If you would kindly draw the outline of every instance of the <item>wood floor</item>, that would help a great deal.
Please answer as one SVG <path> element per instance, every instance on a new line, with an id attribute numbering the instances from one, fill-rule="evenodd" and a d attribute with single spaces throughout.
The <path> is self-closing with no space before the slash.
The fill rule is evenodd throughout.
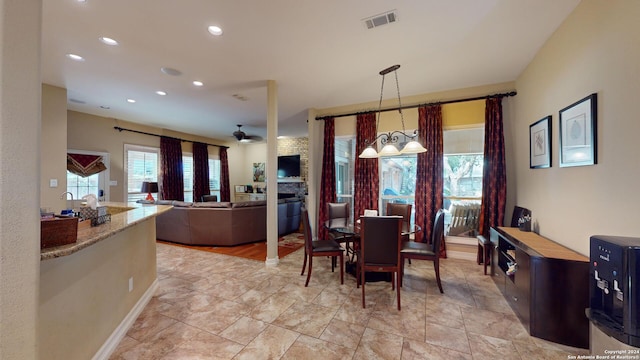
<path id="1" fill-rule="evenodd" d="M 265 261 L 267 256 L 267 246 L 266 241 L 227 247 L 205 246 L 195 246 L 180 244 L 157 240 L 158 243 L 188 248 L 198 250 L 245 258 L 248 259 L 260 261 Z M 304 239 L 302 234 L 297 233 L 293 233 L 280 238 L 279 237 L 278 248 L 278 257 L 282 258 L 301 248 L 304 244 Z"/>

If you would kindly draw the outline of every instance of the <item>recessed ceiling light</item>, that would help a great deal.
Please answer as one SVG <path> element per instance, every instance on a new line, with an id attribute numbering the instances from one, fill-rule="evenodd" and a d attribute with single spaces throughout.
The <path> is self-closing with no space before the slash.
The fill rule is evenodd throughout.
<path id="1" fill-rule="evenodd" d="M 160 91 L 156 91 L 156 94 L 162 96 L 164 96 L 168 94 L 164 91 L 158 90 Z"/>
<path id="2" fill-rule="evenodd" d="M 114 46 L 119 44 L 117 41 L 111 38 L 107 37 L 100 37 L 99 40 L 103 43 L 107 45 Z"/>
<path id="3" fill-rule="evenodd" d="M 85 59 L 81 56 L 74 54 L 70 53 L 65 55 L 72 60 L 79 61 L 84 61 Z"/>
<path id="4" fill-rule="evenodd" d="M 86 0 L 75 0 L 80 3 L 84 3 L 88 1 Z"/>
<path id="5" fill-rule="evenodd" d="M 203 82 L 199 81 L 195 80 L 197 81 L 193 81 L 193 85 L 199 87 L 203 86 L 204 85 Z"/>
<path id="6" fill-rule="evenodd" d="M 208 27 L 208 32 L 215 36 L 220 36 L 223 34 L 223 30 L 219 27 L 213 25 Z"/>
<path id="7" fill-rule="evenodd" d="M 172 68 L 167 67 L 163 67 L 160 69 L 162 73 L 173 76 L 179 76 L 182 74 L 179 70 Z"/>
<path id="8" fill-rule="evenodd" d="M 101 106 L 100 107 L 100 108 L 104 109 L 108 109 L 107 110 L 111 108 L 108 106 L 103 105 Z"/>
<path id="9" fill-rule="evenodd" d="M 133 99 L 128 98 L 130 99 L 127 99 L 127 102 L 131 103 L 135 103 L 137 101 Z"/>

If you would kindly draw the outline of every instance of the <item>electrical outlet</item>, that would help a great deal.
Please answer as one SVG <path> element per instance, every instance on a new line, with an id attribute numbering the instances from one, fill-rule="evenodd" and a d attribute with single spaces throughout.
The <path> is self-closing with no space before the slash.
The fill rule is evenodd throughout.
<path id="1" fill-rule="evenodd" d="M 130 293 L 133 289 L 133 277 L 130 277 L 129 279 L 128 286 L 128 290 Z"/>
<path id="2" fill-rule="evenodd" d="M 56 188 L 58 185 L 58 180 L 56 179 L 50 179 L 50 184 L 48 185 L 52 188 Z"/>

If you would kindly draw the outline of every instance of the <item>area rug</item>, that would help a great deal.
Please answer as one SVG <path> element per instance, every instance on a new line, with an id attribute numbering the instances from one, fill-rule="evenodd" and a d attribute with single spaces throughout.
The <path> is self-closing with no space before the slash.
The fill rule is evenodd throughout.
<path id="1" fill-rule="evenodd" d="M 159 243 L 183 247 L 191 249 L 245 258 L 260 261 L 265 261 L 267 254 L 267 246 L 266 241 L 227 247 L 215 246 L 195 246 L 179 244 L 158 240 L 156 241 Z M 304 235 L 300 233 L 292 233 L 279 238 L 278 243 L 278 257 L 282 258 L 296 251 L 304 246 Z"/>

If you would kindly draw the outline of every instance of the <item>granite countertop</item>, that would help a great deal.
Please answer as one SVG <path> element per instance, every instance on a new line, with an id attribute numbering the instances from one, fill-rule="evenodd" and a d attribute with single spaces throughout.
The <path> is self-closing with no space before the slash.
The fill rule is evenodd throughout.
<path id="1" fill-rule="evenodd" d="M 41 249 L 41 261 L 70 255 L 103 240 L 136 224 L 140 223 L 171 209 L 174 206 L 168 205 L 140 204 L 135 203 L 104 202 L 99 204 L 107 207 L 111 217 L 110 221 L 94 227 L 79 228 L 77 241 L 74 243 L 60 246 Z"/>

